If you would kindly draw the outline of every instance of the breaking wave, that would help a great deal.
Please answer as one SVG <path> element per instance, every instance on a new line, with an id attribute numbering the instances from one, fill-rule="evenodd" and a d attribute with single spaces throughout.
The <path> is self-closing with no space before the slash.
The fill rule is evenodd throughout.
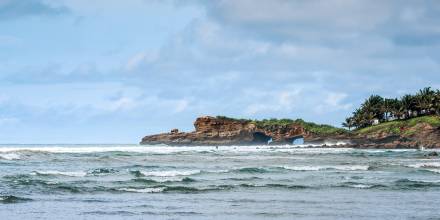
<path id="1" fill-rule="evenodd" d="M 62 176 L 79 177 L 85 177 L 87 174 L 87 172 L 80 171 L 72 172 L 54 171 L 35 171 L 31 172 L 31 175 L 49 176 L 55 176 L 59 175 Z"/>
<path id="2" fill-rule="evenodd" d="M 415 168 L 440 168 L 440 162 L 427 162 L 425 163 L 419 163 L 407 165 L 408 167 Z"/>
<path id="3" fill-rule="evenodd" d="M 184 176 L 188 176 L 196 174 L 198 174 L 202 171 L 198 170 L 166 170 L 164 171 L 138 171 L 141 175 L 139 176 L 148 176 L 163 177 L 167 177 Z"/>
<path id="4" fill-rule="evenodd" d="M 191 153 L 199 153 L 204 154 L 208 153 L 231 152 L 239 153 L 241 152 L 245 153 L 254 152 L 271 152 L 275 151 L 296 153 L 303 154 L 338 153 L 351 152 L 353 148 L 320 148 L 323 146 L 332 146 L 323 144 L 324 145 L 307 145 L 307 149 L 305 146 L 285 145 L 271 145 L 249 146 L 222 146 L 217 149 L 215 146 L 182 146 L 178 147 L 154 145 L 155 146 L 112 146 L 114 145 L 106 146 L 84 146 L 80 145 L 66 146 L 31 146 L 9 147 L 0 147 L 0 153 L 14 153 L 18 152 L 39 153 L 70 153 L 79 154 L 102 153 L 112 152 L 119 156 L 123 156 L 128 155 L 125 153 L 142 153 L 159 155 L 164 154 Z"/>
<path id="5" fill-rule="evenodd" d="M 284 169 L 296 171 L 314 171 L 331 170 L 350 171 L 365 171 L 369 169 L 370 167 L 366 165 L 325 165 L 323 166 L 283 166 Z"/>
<path id="6" fill-rule="evenodd" d="M 18 154 L 14 153 L 6 153 L 4 154 L 0 154 L 0 159 L 7 160 L 20 160 L 21 158 L 22 157 Z"/>

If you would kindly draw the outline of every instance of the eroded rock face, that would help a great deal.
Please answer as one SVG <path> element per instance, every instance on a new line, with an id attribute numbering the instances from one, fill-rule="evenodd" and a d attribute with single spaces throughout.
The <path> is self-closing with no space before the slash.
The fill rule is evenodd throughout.
<path id="1" fill-rule="evenodd" d="M 195 131 L 186 133 L 187 132 L 175 132 L 175 130 L 169 133 L 147 136 L 143 138 L 141 144 L 158 144 L 181 145 L 242 145 L 263 144 L 267 144 L 270 139 L 273 143 L 292 143 L 292 140 L 298 137 L 303 137 L 306 133 L 302 126 L 292 125 L 281 127 L 275 127 L 272 129 L 260 129 L 254 124 L 245 120 L 223 119 L 216 118 L 216 117 L 205 116 L 197 118 L 194 123 Z"/>

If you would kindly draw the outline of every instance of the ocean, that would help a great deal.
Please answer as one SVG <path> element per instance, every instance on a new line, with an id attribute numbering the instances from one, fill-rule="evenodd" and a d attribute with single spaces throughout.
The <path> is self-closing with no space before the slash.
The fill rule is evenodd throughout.
<path id="1" fill-rule="evenodd" d="M 1 145 L 0 150 L 0 219 L 211 219 L 440 219 L 440 156 L 431 155 L 435 150 L 396 150 L 305 147 L 301 145 L 295 146 L 225 146 L 218 147 L 206 146 L 180 147 L 125 145 Z"/>

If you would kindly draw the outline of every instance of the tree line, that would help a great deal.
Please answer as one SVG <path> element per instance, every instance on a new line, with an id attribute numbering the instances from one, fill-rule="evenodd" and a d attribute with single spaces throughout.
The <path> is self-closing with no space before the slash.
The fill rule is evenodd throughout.
<path id="1" fill-rule="evenodd" d="M 440 115 L 440 90 L 432 90 L 430 86 L 420 90 L 415 95 L 409 94 L 402 96 L 400 99 L 396 98 L 384 98 L 378 95 L 372 95 L 367 99 L 364 102 L 360 107 L 354 111 L 351 117 L 348 117 L 342 125 L 350 130 L 353 128 L 358 129 L 367 127 L 375 124 L 393 120 L 401 120 L 426 115 Z"/>

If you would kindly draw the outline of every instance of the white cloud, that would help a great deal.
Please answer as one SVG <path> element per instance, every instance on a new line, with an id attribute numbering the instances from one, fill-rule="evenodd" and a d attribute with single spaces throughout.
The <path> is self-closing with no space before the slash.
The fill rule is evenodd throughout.
<path id="1" fill-rule="evenodd" d="M 135 99 L 131 97 L 121 97 L 115 100 L 109 101 L 106 105 L 102 106 L 104 110 L 117 111 L 121 111 L 119 110 L 125 111 L 130 110 L 136 108 L 139 104 L 138 100 Z"/>
<path id="2" fill-rule="evenodd" d="M 127 62 L 125 66 L 125 70 L 129 72 L 139 68 L 150 63 L 151 63 L 155 62 L 158 58 L 158 56 L 157 52 L 141 52 L 132 56 Z"/>
<path id="3" fill-rule="evenodd" d="M 302 89 L 293 89 L 291 90 L 269 91 L 248 90 L 244 92 L 250 98 L 246 99 L 251 103 L 245 108 L 244 113 L 247 115 L 254 115 L 262 113 L 267 113 L 274 114 L 282 112 L 288 112 L 293 110 L 302 104 L 301 101 Z"/>
<path id="4" fill-rule="evenodd" d="M 0 116 L 0 125 L 4 126 L 5 125 L 12 125 L 18 123 L 20 121 L 19 118 L 13 117 L 4 117 Z"/>
<path id="5" fill-rule="evenodd" d="M 317 105 L 314 109 L 315 112 L 321 114 L 333 112 L 341 110 L 348 110 L 354 106 L 350 103 L 344 103 L 344 101 L 348 96 L 347 94 L 343 93 L 341 93 L 329 92 L 323 102 Z"/>
<path id="6" fill-rule="evenodd" d="M 188 108 L 189 102 L 186 100 L 179 100 L 177 101 L 176 102 L 175 112 L 178 113 L 179 113 L 187 109 Z"/>

